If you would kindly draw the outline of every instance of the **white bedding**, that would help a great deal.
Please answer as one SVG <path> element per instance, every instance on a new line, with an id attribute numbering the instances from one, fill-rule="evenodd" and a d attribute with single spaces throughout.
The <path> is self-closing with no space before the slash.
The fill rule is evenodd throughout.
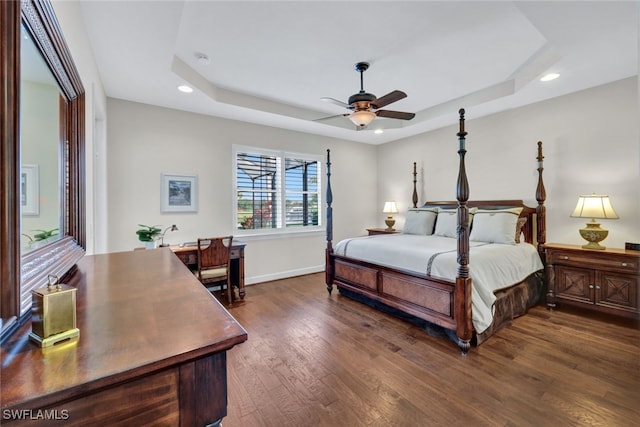
<path id="1" fill-rule="evenodd" d="M 346 239 L 341 241 L 335 246 L 334 253 L 398 269 L 435 276 L 454 281 L 457 275 L 457 239 L 431 235 L 392 234 L 394 235 L 378 235 Z M 493 292 L 520 282 L 533 273 L 544 268 L 534 245 L 526 243 L 512 245 L 477 242 L 470 242 L 469 269 L 472 282 L 472 314 L 474 327 L 479 334 L 485 331 L 491 324 L 493 320 L 494 303 L 496 298 Z"/>

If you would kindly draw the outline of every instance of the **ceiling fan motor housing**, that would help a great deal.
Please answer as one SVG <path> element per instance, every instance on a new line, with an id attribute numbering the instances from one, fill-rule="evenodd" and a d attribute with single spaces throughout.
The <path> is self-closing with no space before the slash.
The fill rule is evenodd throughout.
<path id="1" fill-rule="evenodd" d="M 369 109 L 369 104 L 377 99 L 375 95 L 369 93 L 362 92 L 349 96 L 348 103 L 351 108 L 358 109 Z"/>

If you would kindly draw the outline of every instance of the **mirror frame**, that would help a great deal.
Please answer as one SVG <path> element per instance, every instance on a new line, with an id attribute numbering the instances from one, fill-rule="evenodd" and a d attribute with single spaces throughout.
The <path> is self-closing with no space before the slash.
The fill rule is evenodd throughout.
<path id="1" fill-rule="evenodd" d="M 0 204 L 0 315 L 2 319 L 1 342 L 30 317 L 29 305 L 20 307 L 21 291 L 46 285 L 47 274 L 56 274 L 61 278 L 72 270 L 78 260 L 84 256 L 86 243 L 85 192 L 85 91 L 49 0 L 22 0 L 18 1 L 0 1 L 0 35 L 3 41 L 0 47 L 0 69 L 3 77 L 0 83 L 0 120 L 3 130 L 0 136 L 0 158 L 2 166 L 0 173 L 0 190 L 5 196 Z M 20 63 L 21 23 L 28 30 L 61 89 L 60 149 L 62 174 L 61 239 L 21 256 L 20 239 L 20 107 Z"/>

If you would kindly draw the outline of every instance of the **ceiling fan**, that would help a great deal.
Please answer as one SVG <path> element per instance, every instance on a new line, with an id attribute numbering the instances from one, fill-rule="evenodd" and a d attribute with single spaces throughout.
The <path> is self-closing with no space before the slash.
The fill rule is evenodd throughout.
<path id="1" fill-rule="evenodd" d="M 353 111 L 342 115 L 347 117 L 359 128 L 364 128 L 376 117 L 381 117 L 405 120 L 410 120 L 416 117 L 414 113 L 403 112 L 390 110 L 381 110 L 381 108 L 392 103 L 407 97 L 407 94 L 399 90 L 395 90 L 379 98 L 372 94 L 364 92 L 363 81 L 363 73 L 368 69 L 370 64 L 366 62 L 358 62 L 354 67 L 356 71 L 360 73 L 360 91 L 356 94 L 350 96 L 347 103 L 338 100 L 333 98 L 325 97 L 320 99 L 333 103 Z"/>

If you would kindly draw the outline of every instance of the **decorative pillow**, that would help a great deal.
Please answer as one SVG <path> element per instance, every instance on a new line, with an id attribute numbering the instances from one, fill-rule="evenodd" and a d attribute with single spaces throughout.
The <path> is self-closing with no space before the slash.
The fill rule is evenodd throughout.
<path id="1" fill-rule="evenodd" d="M 457 209 L 439 209 L 435 227 L 434 235 L 446 237 L 450 237 L 457 238 Z M 469 208 L 469 223 L 472 223 L 477 208 Z"/>
<path id="2" fill-rule="evenodd" d="M 429 235 L 433 234 L 434 226 L 438 212 L 437 208 L 430 209 L 418 208 L 412 208 L 407 211 L 406 218 L 402 233 L 406 234 L 423 235 Z"/>
<path id="3" fill-rule="evenodd" d="M 527 221 L 527 217 L 519 217 L 517 221 L 515 236 L 515 243 L 520 243 L 521 241 L 522 230 L 524 226 Z"/>
<path id="4" fill-rule="evenodd" d="M 474 216 L 474 222 L 469 239 L 473 241 L 508 244 L 515 244 L 515 233 L 518 220 L 522 208 L 511 208 L 509 209 L 478 209 Z"/>

